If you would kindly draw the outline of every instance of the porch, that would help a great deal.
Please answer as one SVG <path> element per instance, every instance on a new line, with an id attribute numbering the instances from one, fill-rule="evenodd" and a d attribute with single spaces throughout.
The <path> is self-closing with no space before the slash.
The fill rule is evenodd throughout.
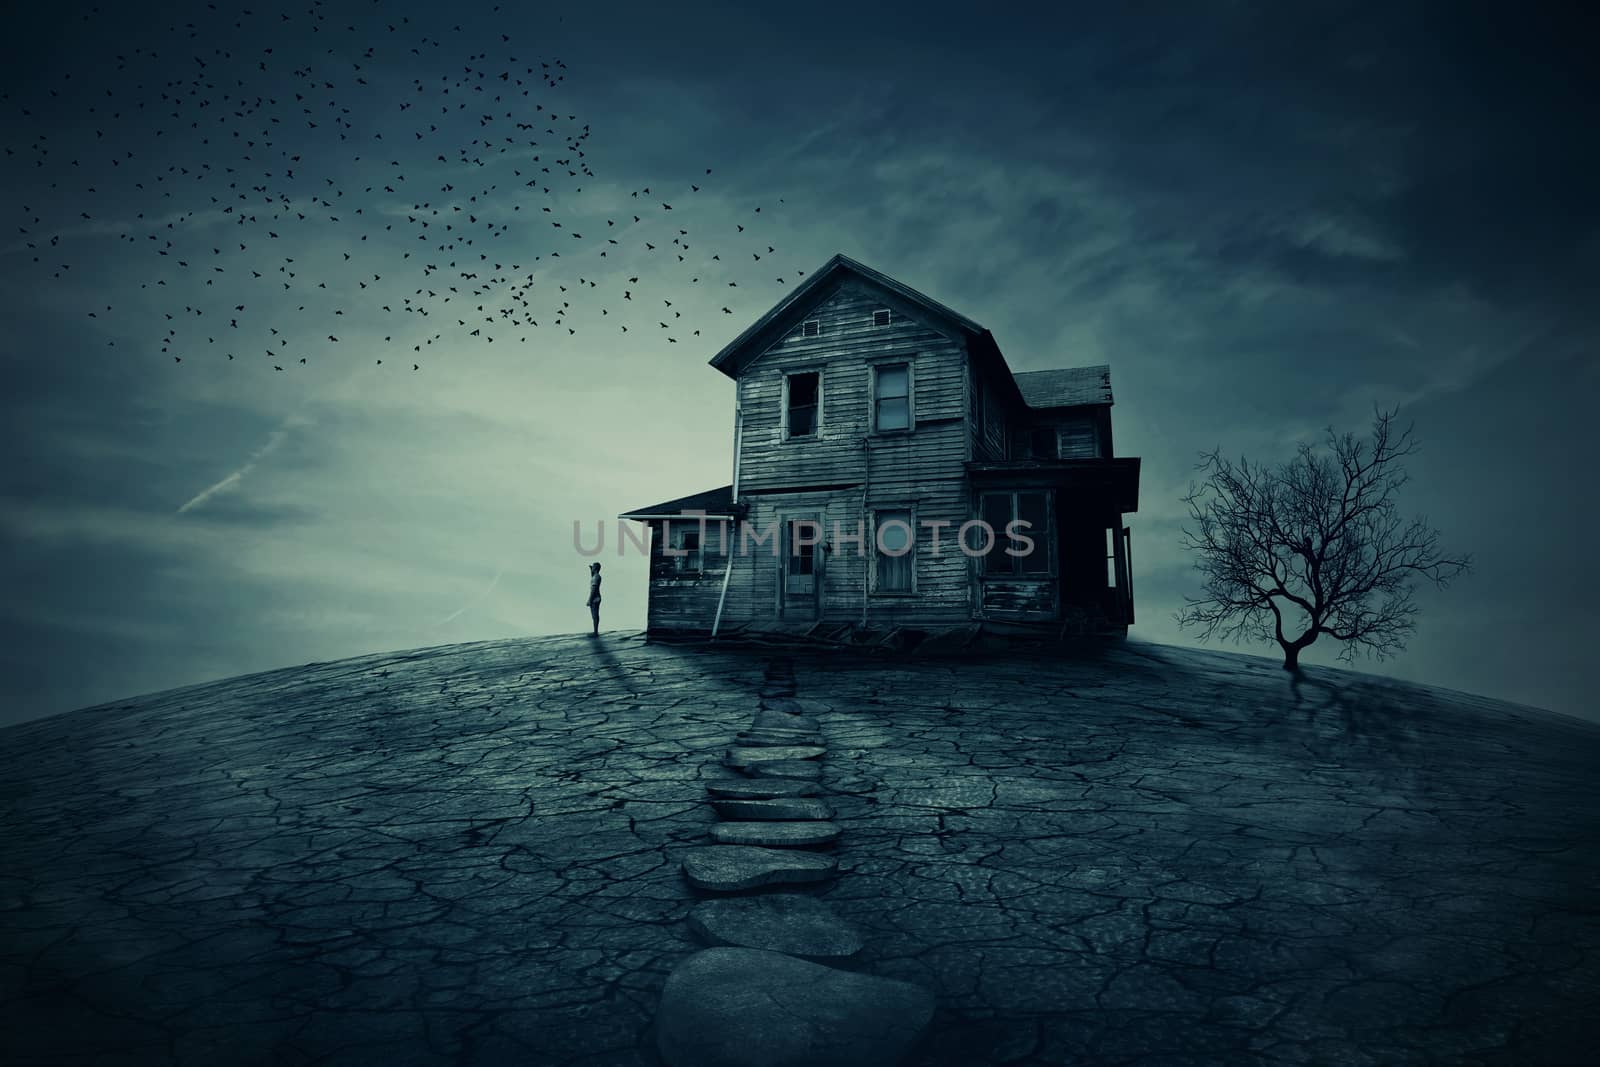
<path id="1" fill-rule="evenodd" d="M 972 578 L 972 618 L 1028 628 L 1046 625 L 1063 633 L 1124 633 L 1135 619 L 1131 580 L 1131 536 L 1122 516 L 1137 510 L 1139 458 L 967 462 L 966 468 L 973 495 L 973 514 L 995 532 L 995 548 L 975 561 Z M 1004 535 L 1011 523 L 1023 523 L 1031 546 Z"/>

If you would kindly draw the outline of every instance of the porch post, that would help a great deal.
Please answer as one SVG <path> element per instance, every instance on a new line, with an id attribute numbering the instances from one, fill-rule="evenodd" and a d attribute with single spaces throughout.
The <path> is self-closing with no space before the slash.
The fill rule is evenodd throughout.
<path id="1" fill-rule="evenodd" d="M 1123 626 L 1131 622 L 1131 592 L 1129 588 L 1128 563 L 1124 538 L 1127 530 L 1120 524 L 1120 516 L 1116 516 L 1117 520 L 1111 527 L 1114 558 L 1114 568 L 1117 585 L 1117 600 L 1120 618 L 1115 621 Z"/>

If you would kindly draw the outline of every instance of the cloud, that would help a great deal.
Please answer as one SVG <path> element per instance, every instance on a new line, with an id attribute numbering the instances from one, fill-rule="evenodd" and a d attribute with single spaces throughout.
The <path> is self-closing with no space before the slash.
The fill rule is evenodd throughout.
<path id="1" fill-rule="evenodd" d="M 157 217 L 128 219 L 91 219 L 85 222 L 52 228 L 49 232 L 30 233 L 25 237 L 0 247 L 0 254 L 9 254 L 25 250 L 37 251 L 51 244 L 52 239 L 69 241 L 75 238 L 112 236 L 129 237 L 136 233 L 200 228 L 235 221 L 235 217 L 216 208 L 194 211 L 171 212 Z"/>
<path id="2" fill-rule="evenodd" d="M 453 621 L 469 609 L 478 605 L 490 596 L 498 585 L 506 569 L 502 566 L 497 572 L 487 588 L 475 598 L 454 611 L 441 620 L 438 625 L 443 626 Z"/>
<path id="3" fill-rule="evenodd" d="M 196 494 L 177 509 L 177 514 L 183 514 L 199 506 L 216 494 L 236 486 L 258 463 L 277 448 L 286 437 L 291 427 L 308 425 L 310 421 L 301 416 L 291 413 L 279 427 L 271 432 L 266 443 L 255 451 L 244 464 L 217 482 Z"/>

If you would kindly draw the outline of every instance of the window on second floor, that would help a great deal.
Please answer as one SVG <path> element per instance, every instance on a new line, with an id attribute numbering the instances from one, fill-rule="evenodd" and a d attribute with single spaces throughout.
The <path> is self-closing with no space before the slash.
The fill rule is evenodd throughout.
<path id="1" fill-rule="evenodd" d="M 1082 416 L 1060 423 L 1058 427 L 1058 437 L 1059 457 L 1065 459 L 1081 459 L 1098 458 L 1100 454 L 1097 430 L 1094 419 L 1089 416 Z"/>
<path id="2" fill-rule="evenodd" d="M 820 411 L 820 374 L 816 372 L 788 374 L 785 379 L 785 436 L 789 438 L 814 436 L 816 432 Z"/>
<path id="3" fill-rule="evenodd" d="M 1058 459 L 1057 444 L 1057 434 L 1054 428 L 1037 428 L 1029 431 L 1027 442 L 1029 458 L 1038 459 Z"/>
<path id="4" fill-rule="evenodd" d="M 874 367 L 873 400 L 874 404 L 873 429 L 879 432 L 911 430 L 912 424 L 910 364 L 887 364 Z"/>

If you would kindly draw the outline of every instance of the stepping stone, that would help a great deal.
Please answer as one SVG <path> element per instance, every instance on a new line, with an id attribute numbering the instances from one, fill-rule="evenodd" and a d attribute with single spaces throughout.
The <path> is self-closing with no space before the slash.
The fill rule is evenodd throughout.
<path id="1" fill-rule="evenodd" d="M 768 779 L 759 781 L 745 780 L 725 780 L 705 783 L 707 790 L 714 795 L 742 799 L 769 799 L 787 797 L 815 796 L 823 790 L 817 782 L 794 779 Z"/>
<path id="2" fill-rule="evenodd" d="M 839 829 L 834 823 L 826 821 L 793 820 L 789 821 L 737 821 L 720 823 L 711 827 L 711 835 L 717 843 L 751 845 L 770 847 L 805 847 L 829 844 L 839 837 Z"/>
<path id="3" fill-rule="evenodd" d="M 756 778 L 793 779 L 817 779 L 821 777 L 822 768 L 820 763 L 812 760 L 783 760 L 770 762 L 760 762 L 737 768 L 742 772 Z"/>
<path id="4" fill-rule="evenodd" d="M 750 725 L 749 730 L 757 732 L 790 733 L 813 733 L 817 732 L 816 724 L 806 724 L 794 721 L 780 723 L 770 721 L 758 716 Z"/>
<path id="5" fill-rule="evenodd" d="M 774 696 L 768 697 L 764 696 L 761 701 L 762 710 L 797 715 L 803 713 L 803 707 L 794 697 L 784 696 Z"/>
<path id="6" fill-rule="evenodd" d="M 821 746 L 805 746 L 787 745 L 771 747 L 735 747 L 727 750 L 724 764 L 734 768 L 744 767 L 757 763 L 785 761 L 814 760 L 824 755 L 826 750 Z"/>
<path id="7" fill-rule="evenodd" d="M 759 800 L 755 799 L 721 799 L 713 801 L 713 806 L 719 815 L 726 819 L 759 821 L 826 820 L 833 817 L 834 811 L 827 802 L 816 798 L 795 797 Z"/>
<path id="8" fill-rule="evenodd" d="M 910 983 L 832 968 L 771 951 L 737 947 L 715 947 L 695 953 L 672 970 L 664 986 L 656 1020 L 657 1048 L 669 1067 L 809 1067 L 879 1067 L 900 1062 L 926 1028 L 934 1012 L 933 994 Z"/>
<path id="9" fill-rule="evenodd" d="M 697 935 L 713 946 L 727 945 L 772 951 L 810 959 L 845 959 L 857 953 L 863 947 L 863 939 L 855 928 L 838 917 L 828 905 L 812 897 L 789 893 L 772 893 L 758 896 L 710 899 L 698 904 L 688 916 L 688 923 Z"/>
<path id="10" fill-rule="evenodd" d="M 770 729 L 777 730 L 799 730 L 816 731 L 819 726 L 818 722 L 809 716 L 789 715 L 767 712 L 761 712 L 753 719 L 751 729 L 762 730 Z"/>
<path id="11" fill-rule="evenodd" d="M 690 849 L 685 854 L 682 866 L 690 883 L 700 889 L 731 892 L 773 884 L 806 883 L 825 880 L 835 872 L 837 861 L 834 857 L 810 852 L 742 845 L 713 845 Z"/>
<path id="12" fill-rule="evenodd" d="M 819 746 L 823 743 L 821 736 L 813 732 L 803 731 L 752 731 L 740 731 L 736 736 L 737 744 L 744 747 Z"/>

